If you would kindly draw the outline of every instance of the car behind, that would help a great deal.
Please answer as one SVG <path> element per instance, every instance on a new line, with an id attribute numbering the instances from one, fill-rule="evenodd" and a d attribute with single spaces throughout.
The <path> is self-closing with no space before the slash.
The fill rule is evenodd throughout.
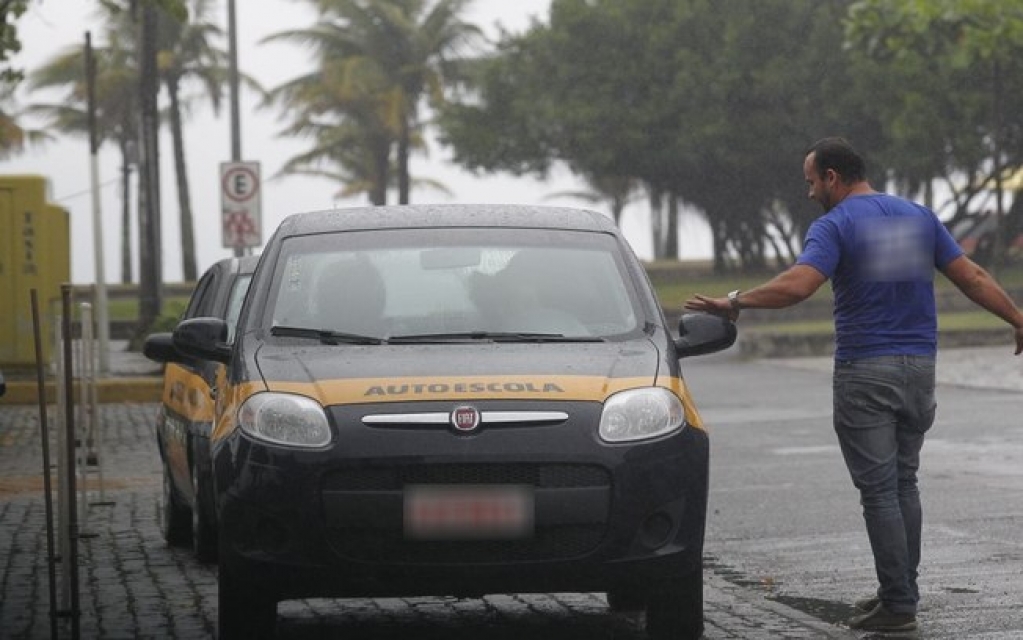
<path id="1" fill-rule="evenodd" d="M 191 358 L 182 355 L 174 348 L 171 333 L 157 333 L 147 338 L 142 351 L 148 358 L 165 363 L 163 388 L 155 431 L 163 469 L 163 484 L 160 517 L 161 532 L 168 544 L 178 546 L 191 544 L 198 559 L 209 563 L 216 559 L 217 539 L 209 440 L 214 413 L 216 379 L 223 365 L 215 361 Z M 258 257 L 225 258 L 211 266 L 199 279 L 182 316 L 182 320 L 198 317 L 215 317 L 227 323 L 229 342 Z"/>

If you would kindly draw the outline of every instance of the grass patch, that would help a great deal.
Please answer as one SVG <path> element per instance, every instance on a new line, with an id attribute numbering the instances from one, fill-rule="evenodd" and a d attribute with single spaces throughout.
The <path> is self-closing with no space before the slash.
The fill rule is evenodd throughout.
<path id="1" fill-rule="evenodd" d="M 766 282 L 776 274 L 768 273 L 750 275 L 738 274 L 714 275 L 708 267 L 698 270 L 683 265 L 673 268 L 663 262 L 648 266 L 652 283 L 663 308 L 678 308 L 688 299 L 698 293 L 709 296 L 722 297 L 728 292 L 736 289 L 749 290 Z M 1023 289 L 1023 263 L 1005 267 L 999 271 L 997 279 L 1002 286 L 1011 290 Z M 935 277 L 935 287 L 938 292 L 955 290 L 955 286 L 946 278 L 940 274 Z M 831 298 L 830 283 L 825 283 L 810 299 Z M 996 326 L 1000 320 L 994 319 Z"/>
<path id="2" fill-rule="evenodd" d="M 108 316 L 111 321 L 134 321 L 138 319 L 138 311 L 139 303 L 137 298 L 118 297 L 110 299 L 108 303 Z M 162 316 L 180 317 L 188 303 L 188 297 L 170 297 L 163 300 Z"/>
<path id="3" fill-rule="evenodd" d="M 711 296 L 720 297 L 735 289 L 746 290 L 753 288 L 769 280 L 775 274 L 767 272 L 758 274 L 714 274 L 709 263 L 700 261 L 695 263 L 662 261 L 645 265 L 659 300 L 665 309 L 679 309 L 685 301 L 698 293 Z M 940 327 L 950 329 L 989 328 L 1005 324 L 983 311 L 942 315 Z M 136 296 L 110 297 L 108 311 L 111 320 L 136 320 L 138 316 L 138 300 Z M 1023 264 L 1016 264 L 999 270 L 998 281 L 1008 289 L 1023 289 Z M 776 325 L 761 325 L 756 328 L 786 327 L 793 332 L 818 332 L 831 331 L 831 321 L 796 322 Z M 165 296 L 163 303 L 163 316 L 180 316 L 188 301 L 188 296 Z M 950 281 L 939 275 L 934 282 L 938 291 L 954 289 Z M 826 283 L 812 297 L 829 299 L 831 295 L 830 285 Z"/>
<path id="4" fill-rule="evenodd" d="M 1008 331 L 1008 325 L 999 318 L 983 310 L 971 311 L 940 313 L 938 319 L 938 325 L 939 331 L 957 331 L 984 330 L 1004 328 Z M 783 334 L 828 334 L 833 333 L 834 329 L 832 320 L 804 321 L 781 323 L 759 324 L 747 327 L 742 327 L 740 318 L 740 326 L 744 331 L 753 333 L 757 332 Z"/>

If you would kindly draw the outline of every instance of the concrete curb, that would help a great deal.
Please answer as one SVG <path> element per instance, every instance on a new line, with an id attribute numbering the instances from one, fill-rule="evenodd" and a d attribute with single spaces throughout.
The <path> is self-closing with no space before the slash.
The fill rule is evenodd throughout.
<path id="1" fill-rule="evenodd" d="M 156 376 L 134 376 L 128 377 L 103 378 L 97 381 L 97 402 L 102 403 L 149 403 L 160 402 L 162 396 L 163 378 Z M 0 405 L 38 405 L 39 394 L 37 381 L 12 381 L 8 380 L 6 393 L 0 400 Z M 56 403 L 56 384 L 47 380 L 44 393 L 48 404 Z M 79 388 L 75 388 L 76 402 L 79 395 Z"/>

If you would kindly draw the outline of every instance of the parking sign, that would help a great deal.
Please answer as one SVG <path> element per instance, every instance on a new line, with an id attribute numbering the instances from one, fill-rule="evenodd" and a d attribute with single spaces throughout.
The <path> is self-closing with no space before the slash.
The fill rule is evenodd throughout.
<path id="1" fill-rule="evenodd" d="M 256 162 L 223 162 L 220 166 L 223 247 L 228 248 L 248 248 L 257 247 L 262 244 L 260 165 Z"/>

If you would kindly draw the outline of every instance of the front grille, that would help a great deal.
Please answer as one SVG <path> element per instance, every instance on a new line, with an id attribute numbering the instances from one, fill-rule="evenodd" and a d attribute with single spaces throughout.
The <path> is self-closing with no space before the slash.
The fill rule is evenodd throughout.
<path id="1" fill-rule="evenodd" d="M 550 524 L 537 520 L 533 537 L 518 540 L 488 540 L 426 541 L 405 539 L 401 523 L 401 496 L 405 485 L 529 485 L 538 490 L 579 489 L 604 489 L 610 497 L 611 478 L 606 469 L 593 465 L 553 464 L 481 464 L 445 464 L 355 468 L 336 470 L 324 477 L 322 485 L 324 494 L 340 495 L 374 493 L 380 500 L 380 508 L 393 511 L 369 527 L 362 518 L 335 518 L 327 531 L 330 544 L 339 555 L 356 561 L 414 564 L 460 564 L 558 560 L 582 556 L 596 548 L 605 536 L 609 503 L 594 521 Z"/>
<path id="2" fill-rule="evenodd" d="M 602 524 L 553 527 L 537 530 L 535 537 L 524 540 L 466 541 L 413 541 L 405 539 L 401 532 L 351 529 L 329 529 L 329 541 L 340 554 L 357 561 L 409 564 L 467 564 L 559 560 L 581 556 L 595 548 L 602 539 L 606 527 Z"/>
<path id="3" fill-rule="evenodd" d="M 323 479 L 322 488 L 326 491 L 399 491 L 408 484 L 522 484 L 542 488 L 610 487 L 610 477 L 604 468 L 593 465 L 549 464 L 479 464 L 446 464 L 416 465 L 393 467 L 364 467 L 332 471 Z"/>

